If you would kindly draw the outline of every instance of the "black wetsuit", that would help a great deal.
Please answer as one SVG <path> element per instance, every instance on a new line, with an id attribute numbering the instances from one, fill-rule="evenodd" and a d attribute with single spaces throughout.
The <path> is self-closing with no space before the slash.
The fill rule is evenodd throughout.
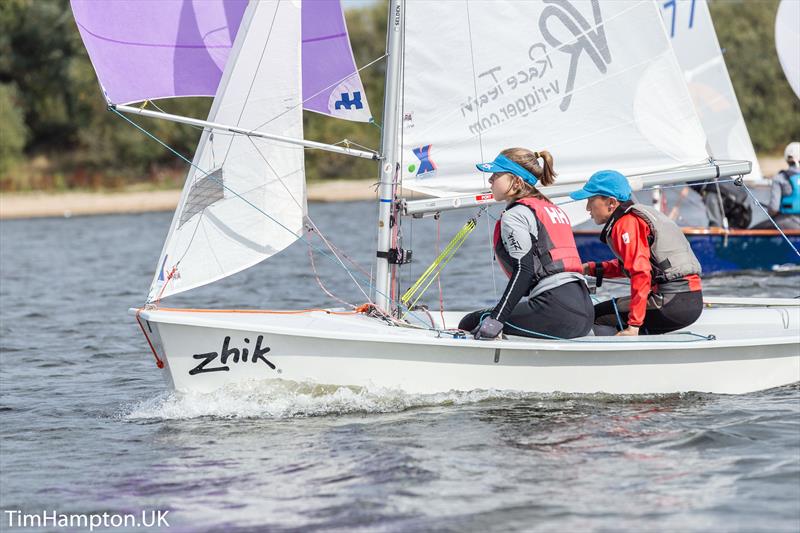
<path id="1" fill-rule="evenodd" d="M 501 219 L 500 234 L 503 246 L 513 267 L 508 284 L 498 304 L 493 309 L 483 309 L 467 314 L 460 322 L 459 329 L 470 331 L 479 325 L 482 317 L 487 316 L 504 323 L 504 334 L 543 338 L 573 338 L 587 335 L 591 330 L 594 318 L 594 309 L 583 276 L 575 272 L 563 272 L 540 278 L 536 284 L 534 272 L 542 272 L 543 268 L 534 250 L 534 240 L 539 236 L 534 211 L 523 205 L 516 205 L 504 213 Z"/>

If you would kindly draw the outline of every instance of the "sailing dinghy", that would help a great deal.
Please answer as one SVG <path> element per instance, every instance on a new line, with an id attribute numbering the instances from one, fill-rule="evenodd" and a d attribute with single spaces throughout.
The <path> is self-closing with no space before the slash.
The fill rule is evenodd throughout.
<path id="1" fill-rule="evenodd" d="M 337 385 L 400 389 L 416 393 L 482 389 L 508 389 L 537 392 L 666 393 L 680 391 L 743 393 L 800 381 L 800 299 L 707 299 L 707 308 L 691 330 L 656 336 L 540 340 L 515 336 L 481 342 L 450 328 L 464 312 L 443 313 L 439 319 L 423 317 L 400 297 L 397 273 L 409 256 L 398 228 L 403 221 L 455 209 L 478 211 L 492 200 L 485 177 L 473 167 L 507 146 L 547 147 L 557 157 L 558 184 L 543 191 L 554 199 L 563 198 L 598 168 L 615 168 L 630 176 L 635 188 L 749 173 L 748 161 L 709 161 L 706 138 L 655 2 L 502 1 L 420 2 L 391 1 L 389 7 L 383 132 L 380 155 L 302 139 L 302 110 L 313 98 L 304 90 L 309 54 L 322 53 L 306 47 L 307 13 L 326 2 L 250 2 L 245 7 L 221 74 L 207 121 L 129 107 L 115 100 L 105 78 L 110 64 L 124 75 L 126 56 L 119 55 L 110 63 L 98 49 L 136 38 L 94 39 L 98 31 L 82 33 L 112 109 L 119 114 L 140 114 L 204 127 L 144 308 L 133 310 L 168 384 L 177 391 L 209 391 L 248 380 L 281 379 Z M 285 311 L 160 308 L 161 299 L 221 279 L 266 259 L 302 237 L 307 218 L 302 147 L 379 159 L 378 248 L 370 304 L 359 308 Z M 356 70 L 328 79 L 320 113 L 344 114 L 365 99 Z M 79 26 L 88 9 L 101 22 L 104 4 L 72 0 Z M 182 2 L 178 22 L 186 28 L 185 10 L 216 4 Z M 429 194 L 429 199 L 410 200 L 400 195 L 408 189 Z M 583 205 L 563 203 L 572 216 L 580 218 Z M 324 43 L 347 29 L 314 38 Z M 129 102 L 150 97 L 140 86 L 141 96 L 126 97 Z M 349 46 L 338 54 L 352 62 Z M 124 32 L 136 31 L 129 16 Z M 205 19 L 194 12 L 193 24 Z"/>

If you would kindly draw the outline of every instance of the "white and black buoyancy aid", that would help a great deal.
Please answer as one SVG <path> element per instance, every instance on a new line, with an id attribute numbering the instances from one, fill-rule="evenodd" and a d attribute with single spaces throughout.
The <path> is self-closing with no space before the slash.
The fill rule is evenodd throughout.
<path id="1" fill-rule="evenodd" d="M 620 204 L 604 227 L 601 233 L 601 241 L 607 244 L 616 257 L 622 262 L 621 254 L 615 249 L 611 235 L 612 229 L 616 221 L 623 216 L 630 213 L 646 222 L 650 230 L 649 242 L 650 248 L 650 259 L 653 281 L 661 285 L 679 280 L 689 275 L 696 274 L 701 274 L 701 266 L 679 226 L 658 210 L 650 207 L 628 201 Z"/>
<path id="2" fill-rule="evenodd" d="M 542 278 L 563 272 L 575 272 L 582 273 L 582 263 L 578 253 L 569 219 L 562 209 L 547 201 L 531 197 L 527 197 L 516 201 L 508 209 L 520 204 L 525 206 L 532 211 L 537 224 L 536 235 L 532 235 L 533 252 L 537 259 L 534 266 L 533 283 L 535 286 Z M 503 244 L 501 237 L 501 221 L 497 220 L 494 235 L 494 249 L 496 257 L 503 270 L 510 276 L 513 269 L 511 256 Z"/>

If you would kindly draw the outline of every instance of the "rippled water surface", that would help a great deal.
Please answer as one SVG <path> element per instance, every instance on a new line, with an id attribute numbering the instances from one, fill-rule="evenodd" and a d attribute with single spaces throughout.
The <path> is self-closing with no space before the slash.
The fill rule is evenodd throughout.
<path id="1" fill-rule="evenodd" d="M 171 217 L 167 213 L 4 222 L 0 226 L 1 261 L 0 508 L 30 512 L 51 509 L 66 513 L 137 512 L 141 509 L 169 509 L 170 531 L 360 530 L 379 531 L 798 531 L 800 527 L 800 389 L 798 385 L 742 396 L 695 394 L 627 397 L 600 395 L 533 395 L 499 391 L 470 391 L 424 396 L 268 380 L 207 395 L 168 394 L 145 342 L 126 308 L 142 304 Z M 268 262 L 216 284 L 175 297 L 171 304 L 201 307 L 299 307 L 337 304 L 318 288 L 304 244 L 298 243 Z M 486 215 L 449 267 L 443 284 L 444 300 L 451 308 L 468 309 L 490 304 L 504 283 L 491 269 Z M 311 204 L 311 215 L 332 240 L 368 270 L 374 252 L 373 203 Z M 706 279 L 706 293 L 721 295 L 794 296 L 800 291 L 799 275 L 754 274 Z M 407 278 L 415 277 L 434 255 L 436 222 L 427 219 L 403 230 L 418 259 Z M 316 253 L 315 264 L 328 289 L 342 299 L 359 304 L 364 298 L 334 263 Z M 466 219 L 464 212 L 441 220 L 441 239 L 446 242 Z M 438 305 L 435 289 L 427 303 Z"/>

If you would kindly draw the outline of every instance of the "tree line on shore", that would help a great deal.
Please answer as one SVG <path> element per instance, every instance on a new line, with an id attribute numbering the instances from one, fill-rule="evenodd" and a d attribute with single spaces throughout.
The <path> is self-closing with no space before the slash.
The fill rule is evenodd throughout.
<path id="1" fill-rule="evenodd" d="M 181 182 L 187 168 L 181 161 L 106 109 L 95 75 L 74 22 L 68 0 L 3 0 L 0 4 L 0 190 L 6 191 L 116 188 L 140 183 L 148 187 L 173 187 Z M 756 151 L 771 153 L 780 151 L 787 142 L 800 138 L 800 104 L 783 76 L 774 48 L 774 23 L 778 0 L 752 2 L 744 0 L 710 1 L 709 5 L 726 61 Z M 372 6 L 345 11 L 356 63 L 363 66 L 385 53 L 386 4 L 379 2 Z M 333 143 L 346 139 L 363 146 L 377 149 L 380 139 L 379 126 L 330 119 L 314 113 L 304 112 L 305 138 Z M 306 168 L 308 179 L 369 178 L 377 175 L 376 163 L 318 151 L 306 151 Z M 190 159 L 200 135 L 199 129 L 152 119 L 138 119 L 143 126 Z M 385 62 L 381 60 L 361 73 L 376 123 L 381 123 Z M 179 98 L 157 102 L 166 112 L 205 118 L 211 103 L 211 98 Z"/>

